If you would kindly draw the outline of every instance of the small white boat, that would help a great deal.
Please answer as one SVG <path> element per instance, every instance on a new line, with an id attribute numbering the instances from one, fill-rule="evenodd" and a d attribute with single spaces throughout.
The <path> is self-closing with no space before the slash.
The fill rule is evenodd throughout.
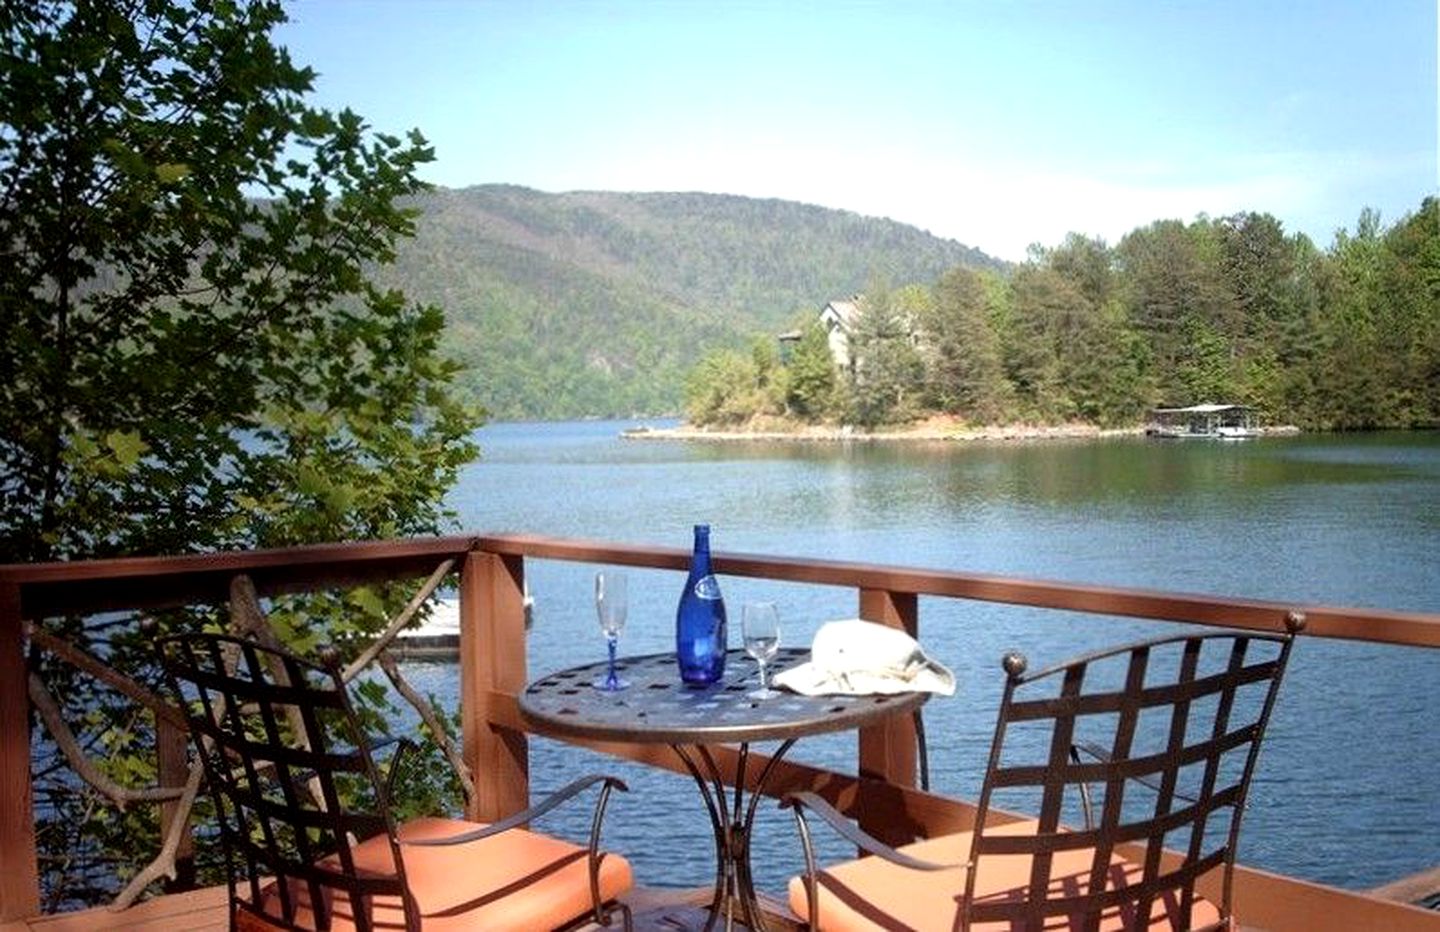
<path id="1" fill-rule="evenodd" d="M 457 598 L 432 597 L 429 602 L 429 616 L 421 625 L 410 627 L 398 633 L 391 647 L 398 656 L 408 658 L 455 658 L 458 654 L 460 633 L 459 602 Z M 526 584 L 523 597 L 526 630 L 531 628 L 534 600 Z"/>

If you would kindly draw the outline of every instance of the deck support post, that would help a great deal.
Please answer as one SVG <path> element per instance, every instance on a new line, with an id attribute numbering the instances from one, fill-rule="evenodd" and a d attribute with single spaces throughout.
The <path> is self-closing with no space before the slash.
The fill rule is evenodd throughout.
<path id="1" fill-rule="evenodd" d="M 888 844 L 904 844 L 914 840 L 915 828 L 905 814 L 894 787 L 915 788 L 917 779 L 917 736 L 914 719 L 908 715 L 892 717 L 880 723 L 859 729 L 858 742 L 858 773 L 861 778 L 856 814 L 860 827 Z M 863 619 L 899 629 L 915 638 L 918 631 L 918 599 L 915 593 L 878 589 L 861 588 L 859 592 L 859 616 Z"/>
<path id="2" fill-rule="evenodd" d="M 523 597 L 523 558 L 473 551 L 464 558 L 460 580 L 460 652 L 463 755 L 475 785 L 475 796 L 467 810 L 468 818 L 489 823 L 526 808 L 529 798 L 528 767 L 528 740 L 526 734 L 495 724 L 489 708 L 492 694 L 514 696 L 523 691 L 527 681 L 526 640 Z"/>
<path id="3" fill-rule="evenodd" d="M 30 917 L 39 914 L 40 893 L 31 778 L 31 751 L 29 729 L 29 707 L 20 588 L 15 584 L 0 584 L 0 923 Z"/>

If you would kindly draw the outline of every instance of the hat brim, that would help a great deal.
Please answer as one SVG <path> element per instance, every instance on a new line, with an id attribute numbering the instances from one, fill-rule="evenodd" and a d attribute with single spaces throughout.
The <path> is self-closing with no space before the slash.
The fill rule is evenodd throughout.
<path id="1" fill-rule="evenodd" d="M 777 674 L 773 679 L 774 684 L 805 696 L 830 695 L 892 695 L 908 692 L 923 691 L 950 696 L 955 692 L 955 680 L 949 670 L 932 661 L 908 677 L 897 673 L 868 670 L 853 670 L 840 672 L 808 661 Z"/>

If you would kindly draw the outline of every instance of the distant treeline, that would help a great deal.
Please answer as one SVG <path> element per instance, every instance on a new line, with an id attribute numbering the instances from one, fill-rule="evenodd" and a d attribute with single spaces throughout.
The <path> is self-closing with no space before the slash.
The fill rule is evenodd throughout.
<path id="1" fill-rule="evenodd" d="M 725 348 L 707 355 L 687 377 L 686 414 L 696 424 L 735 424 L 769 416 L 875 427 L 944 411 L 974 423 L 1085 421 L 1107 427 L 1137 424 L 1154 405 L 1226 402 L 1255 406 L 1268 421 L 1324 430 L 1440 425 L 1440 204 L 1428 197 L 1417 211 L 1383 230 L 1376 212 L 1364 210 L 1354 233 L 1342 230 L 1324 252 L 1267 213 L 1157 222 L 1129 233 L 1116 246 L 1074 234 L 1054 249 L 1033 249 L 1029 259 L 1008 273 L 955 267 L 932 284 L 897 287 L 872 282 L 849 341 L 851 365 L 836 367 L 817 316 L 804 320 L 802 336 L 783 362 L 772 336 L 757 337 L 749 354 Z"/>

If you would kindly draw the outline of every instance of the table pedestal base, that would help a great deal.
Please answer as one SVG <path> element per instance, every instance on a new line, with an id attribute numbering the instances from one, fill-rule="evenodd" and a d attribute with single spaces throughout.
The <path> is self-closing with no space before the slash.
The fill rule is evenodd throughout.
<path id="1" fill-rule="evenodd" d="M 759 801 L 774 769 L 795 742 L 793 738 L 782 742 L 763 768 L 747 802 L 745 790 L 749 743 L 740 743 L 734 782 L 733 804 L 728 797 L 724 779 L 718 764 L 706 745 L 671 745 L 699 787 L 711 820 L 716 849 L 717 871 L 709 918 L 703 929 L 710 932 L 723 912 L 727 932 L 734 930 L 737 916 L 746 928 L 763 931 L 766 927 L 756 895 L 751 868 L 751 834 Z"/>

